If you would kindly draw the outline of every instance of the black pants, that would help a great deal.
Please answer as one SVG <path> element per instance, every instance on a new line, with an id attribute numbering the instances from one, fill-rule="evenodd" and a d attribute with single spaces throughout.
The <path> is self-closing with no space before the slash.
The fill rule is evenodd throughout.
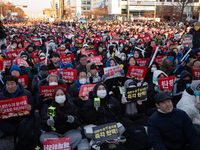
<path id="1" fill-rule="evenodd" d="M 124 126 L 126 128 L 132 127 L 134 125 L 147 126 L 148 118 L 148 117 L 142 114 L 137 114 L 133 116 L 125 116 L 127 115 L 122 116 L 121 121 L 121 122 Z"/>

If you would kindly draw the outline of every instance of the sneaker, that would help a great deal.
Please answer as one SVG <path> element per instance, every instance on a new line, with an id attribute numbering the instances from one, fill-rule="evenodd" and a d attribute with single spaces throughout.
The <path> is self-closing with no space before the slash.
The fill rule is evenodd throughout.
<path id="1" fill-rule="evenodd" d="M 0 139 L 4 137 L 5 136 L 3 132 L 0 130 Z"/>

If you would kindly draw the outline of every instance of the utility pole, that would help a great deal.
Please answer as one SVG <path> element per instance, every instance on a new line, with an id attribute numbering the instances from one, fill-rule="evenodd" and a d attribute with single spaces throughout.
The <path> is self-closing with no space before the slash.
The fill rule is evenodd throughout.
<path id="1" fill-rule="evenodd" d="M 163 21 L 164 17 L 163 19 L 164 9 L 164 0 L 162 0 L 162 23 Z"/>
<path id="2" fill-rule="evenodd" d="M 128 6 L 127 11 L 127 21 L 129 21 L 129 4 L 130 0 L 127 0 L 127 8 Z"/>
<path id="3" fill-rule="evenodd" d="M 154 21 L 156 21 L 156 0 L 155 0 L 155 4 L 154 17 Z"/>

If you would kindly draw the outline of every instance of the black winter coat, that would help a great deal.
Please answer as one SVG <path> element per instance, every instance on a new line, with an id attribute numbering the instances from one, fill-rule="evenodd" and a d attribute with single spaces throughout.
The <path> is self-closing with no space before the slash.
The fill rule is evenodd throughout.
<path id="1" fill-rule="evenodd" d="M 198 48 L 196 49 L 200 48 L 200 28 L 197 32 L 194 28 L 192 28 L 189 33 L 190 34 L 194 35 L 193 36 L 193 48 Z"/>
<path id="2" fill-rule="evenodd" d="M 177 109 L 173 109 L 172 113 L 164 114 L 157 111 L 149 118 L 148 125 L 148 132 L 149 140 L 155 150 L 181 150 L 188 144 L 189 144 L 192 150 L 199 150 L 200 146 L 200 141 L 196 131 L 192 123 L 192 122 L 188 116 L 184 111 Z"/>
<path id="3" fill-rule="evenodd" d="M 117 122 L 121 121 L 120 120 L 120 116 L 121 112 L 120 104 L 117 100 L 112 97 L 108 97 L 105 101 L 101 101 L 100 106 L 98 109 L 98 111 L 96 111 L 96 108 L 94 106 L 94 101 L 93 99 L 89 99 L 85 104 L 82 109 L 81 114 L 82 118 L 86 123 L 91 124 L 100 125 L 108 123 Z"/>

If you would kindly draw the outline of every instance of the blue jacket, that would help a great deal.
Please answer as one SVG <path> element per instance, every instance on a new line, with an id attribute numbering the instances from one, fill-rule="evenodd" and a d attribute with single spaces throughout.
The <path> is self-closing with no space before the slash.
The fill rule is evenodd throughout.
<path id="1" fill-rule="evenodd" d="M 150 142 L 155 150 L 179 150 L 183 149 L 186 145 L 187 144 L 189 144 L 192 150 L 199 150 L 200 148 L 200 140 L 194 127 L 190 119 L 187 114 L 183 111 L 178 109 L 173 109 L 172 113 L 164 114 L 157 111 L 149 118 L 148 125 L 148 133 Z"/>

